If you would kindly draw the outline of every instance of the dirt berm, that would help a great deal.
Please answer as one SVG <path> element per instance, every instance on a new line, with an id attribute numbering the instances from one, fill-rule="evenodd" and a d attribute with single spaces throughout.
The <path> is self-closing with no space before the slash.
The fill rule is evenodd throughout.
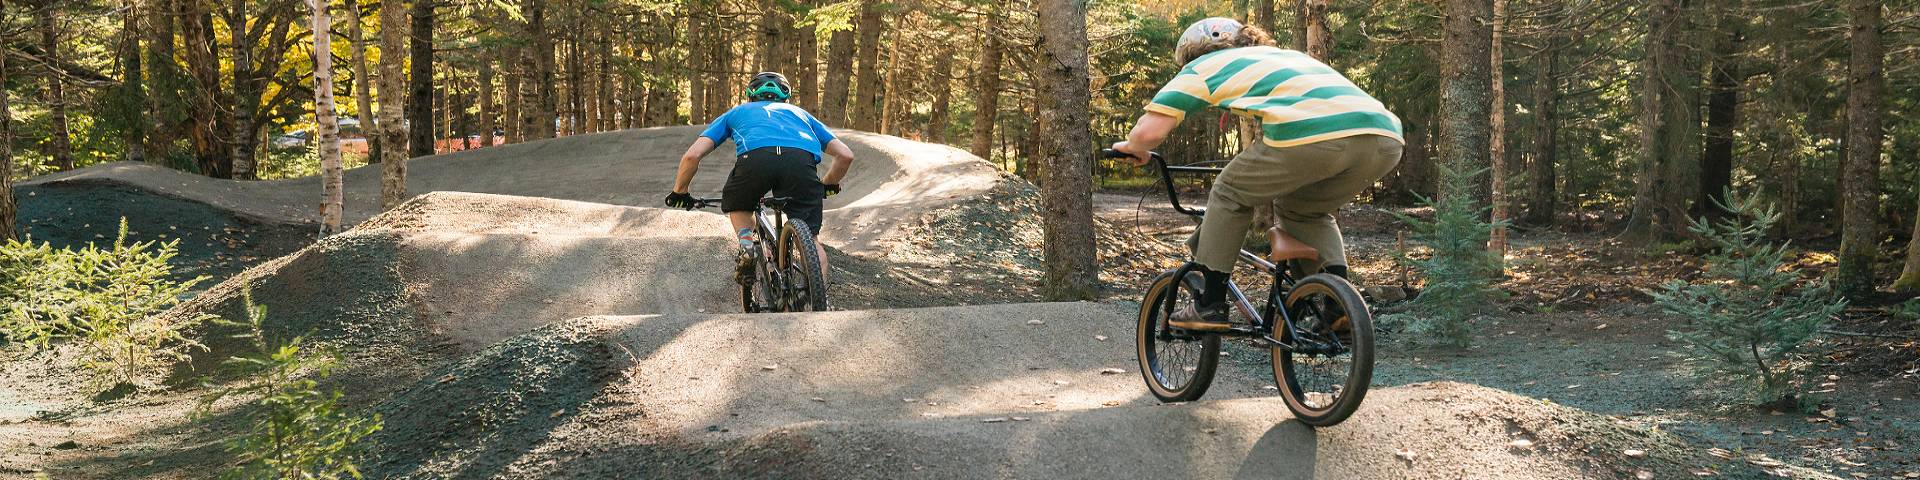
<path id="1" fill-rule="evenodd" d="M 670 189 L 679 158 L 701 127 L 660 127 L 564 137 L 419 158 L 409 161 L 408 192 L 415 195 L 442 190 L 537 197 L 631 206 L 657 206 Z M 23 206 L 22 225 L 49 229 L 89 225 L 97 228 L 68 235 L 81 242 L 110 231 L 117 218 L 167 218 L 189 210 L 199 215 L 233 217 L 253 224 L 308 225 L 318 221 L 319 178 L 248 182 L 213 179 L 141 163 L 117 162 L 37 178 L 18 185 Z M 822 237 L 827 244 L 861 254 L 925 210 L 986 193 L 1001 177 L 991 165 L 957 148 L 844 129 L 837 132 L 860 157 L 842 183 L 844 192 L 827 200 L 827 222 L 837 226 Z M 351 225 L 379 214 L 379 164 L 349 170 L 346 175 L 346 219 Z M 691 189 L 696 195 L 717 196 L 733 162 L 731 143 L 707 157 Z M 77 209 L 72 204 L 115 192 L 126 198 L 111 204 L 88 203 Z"/>
<path id="2" fill-rule="evenodd" d="M 1132 306 L 1121 304 L 1059 303 L 771 315 L 701 314 L 583 318 L 560 323 L 505 341 L 436 373 L 378 405 L 387 427 L 379 436 L 383 454 L 367 466 L 369 474 L 407 478 L 1617 478 L 1643 471 L 1669 479 L 1709 470 L 1724 476 L 1764 475 L 1748 465 L 1703 455 L 1658 432 L 1620 426 L 1603 417 L 1482 387 L 1452 383 L 1418 384 L 1375 390 L 1358 416 L 1336 427 L 1315 430 L 1291 420 L 1283 404 L 1272 398 L 1233 398 L 1232 388 L 1204 402 L 1159 406 L 1141 387 L 1127 335 Z"/>

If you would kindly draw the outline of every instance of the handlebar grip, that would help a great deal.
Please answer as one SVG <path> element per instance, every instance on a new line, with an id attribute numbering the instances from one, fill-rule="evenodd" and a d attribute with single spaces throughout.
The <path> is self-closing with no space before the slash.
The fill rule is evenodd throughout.
<path id="1" fill-rule="evenodd" d="M 1110 159 L 1116 159 L 1131 158 L 1133 155 L 1110 148 L 1106 148 L 1101 150 L 1100 154 L 1101 158 Z M 1163 160 L 1163 158 L 1159 152 L 1149 152 L 1150 158 L 1154 160 Z"/>

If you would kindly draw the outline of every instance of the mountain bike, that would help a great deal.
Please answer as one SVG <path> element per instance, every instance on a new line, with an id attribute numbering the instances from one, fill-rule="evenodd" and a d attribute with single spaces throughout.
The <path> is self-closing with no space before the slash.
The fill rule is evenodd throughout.
<path id="1" fill-rule="evenodd" d="M 1144 379 L 1154 396 L 1165 402 L 1197 401 L 1209 388 L 1219 363 L 1222 337 L 1242 339 L 1269 351 L 1274 379 L 1287 407 L 1304 424 L 1327 427 L 1344 421 L 1358 409 L 1370 384 L 1374 359 L 1374 335 L 1370 311 L 1356 288 L 1342 277 L 1321 272 L 1297 277 L 1289 263 L 1317 258 L 1318 252 L 1276 227 L 1268 232 L 1273 248 L 1265 257 L 1243 249 L 1238 257 L 1263 274 L 1260 281 L 1272 281 L 1263 305 L 1257 308 L 1237 283 L 1229 281 L 1230 305 L 1245 322 L 1236 322 L 1230 330 L 1206 332 L 1171 327 L 1166 319 L 1183 306 L 1199 301 L 1204 282 L 1192 261 L 1154 278 L 1141 303 L 1136 332 L 1136 351 Z M 1149 155 L 1166 189 L 1174 210 L 1200 221 L 1206 209 L 1182 206 L 1172 174 L 1219 174 L 1223 168 L 1169 165 L 1159 153 Z M 1107 149 L 1101 153 L 1106 158 L 1127 158 L 1126 154 Z"/>
<path id="2" fill-rule="evenodd" d="M 804 222 L 788 221 L 785 209 L 791 199 L 786 197 L 762 198 L 754 214 L 755 237 L 749 254 L 752 270 L 736 272 L 736 282 L 740 285 L 743 310 L 747 313 L 774 312 L 822 311 L 829 309 L 826 294 L 827 285 L 816 238 Z M 720 206 L 721 198 L 695 198 L 691 209 Z"/>

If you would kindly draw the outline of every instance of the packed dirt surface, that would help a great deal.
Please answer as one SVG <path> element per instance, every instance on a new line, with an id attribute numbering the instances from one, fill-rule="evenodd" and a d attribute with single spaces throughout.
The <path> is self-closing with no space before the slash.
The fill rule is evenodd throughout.
<path id="1" fill-rule="evenodd" d="M 576 137 L 451 154 L 413 162 L 416 197 L 394 211 L 373 215 L 372 170 L 351 173 L 349 215 L 358 227 L 235 274 L 167 314 L 241 317 L 244 291 L 267 308 L 269 337 L 300 337 L 344 356 L 344 366 L 320 386 L 343 391 L 348 408 L 380 414 L 385 423 L 360 469 L 372 478 L 1609 478 L 1764 477 L 1833 478 L 1798 466 L 1828 462 L 1706 448 L 1735 443 L 1718 434 L 1675 436 L 1670 431 L 1698 424 L 1641 411 L 1685 405 L 1665 364 L 1609 376 L 1608 364 L 1645 345 L 1600 343 L 1565 356 L 1590 317 L 1559 314 L 1539 323 L 1502 318 L 1488 350 L 1436 353 L 1387 333 L 1374 388 L 1357 416 L 1337 427 L 1313 429 L 1292 420 L 1274 393 L 1265 353 L 1232 343 L 1228 364 L 1204 401 L 1162 406 L 1144 390 L 1133 348 L 1134 302 L 1145 277 L 1178 263 L 1191 221 L 1166 209 L 1161 197 L 1096 196 L 1104 302 L 1036 303 L 1042 285 L 1038 196 L 1033 186 L 952 148 L 847 131 L 862 160 L 827 214 L 835 312 L 740 315 L 726 223 L 717 213 L 652 209 L 692 128 L 669 128 Z M 226 381 L 214 364 L 240 351 L 229 327 L 206 327 L 192 333 L 209 347 L 159 385 L 123 398 L 90 399 L 98 389 L 74 372 L 72 351 L 6 356 L 0 370 L 0 477 L 107 478 L 207 478 L 233 464 L 222 443 L 244 429 L 257 407 L 228 400 L 195 417 L 196 398 Z M 128 211 L 135 230 L 148 233 L 181 211 L 237 226 L 227 239 L 241 245 L 270 245 L 282 229 L 304 229 L 313 180 L 226 183 L 125 163 L 31 181 L 24 191 L 82 202 L 98 197 L 173 210 Z M 1392 233 L 1378 208 L 1343 211 L 1361 276 L 1391 280 Z M 32 228 L 55 233 L 101 213 L 50 207 Z M 728 161 L 721 154 L 695 183 L 695 192 L 717 191 Z M 1594 376 L 1583 391 L 1541 375 Z M 1601 384 L 1633 404 L 1606 403 Z"/>
<path id="2" fill-rule="evenodd" d="M 564 137 L 425 157 L 409 161 L 408 192 L 414 196 L 439 190 L 537 197 L 631 206 L 657 207 L 670 188 L 680 156 L 698 133 L 700 127 L 664 127 Z M 52 226 L 94 225 L 82 237 L 110 231 L 120 215 L 159 222 L 168 218 L 141 204 L 149 200 L 199 203 L 257 223 L 307 225 L 318 221 L 319 178 L 313 177 L 289 180 L 244 182 L 212 179 L 152 165 L 119 162 L 41 177 L 17 185 L 23 204 L 22 221 L 28 233 Z M 859 158 L 842 182 L 843 192 L 827 200 L 826 222 L 837 226 L 822 235 L 826 244 L 851 252 L 869 252 L 924 210 L 977 196 L 993 188 L 1001 178 L 991 165 L 956 148 L 855 131 L 837 131 Z M 379 214 L 379 164 L 349 170 L 345 176 L 347 221 L 354 224 Z M 730 143 L 706 157 L 691 189 L 696 196 L 717 196 L 734 160 Z M 117 199 L 105 208 L 87 208 L 100 190 L 119 191 L 138 198 Z M 37 201 L 35 196 L 65 188 L 77 199 Z"/>

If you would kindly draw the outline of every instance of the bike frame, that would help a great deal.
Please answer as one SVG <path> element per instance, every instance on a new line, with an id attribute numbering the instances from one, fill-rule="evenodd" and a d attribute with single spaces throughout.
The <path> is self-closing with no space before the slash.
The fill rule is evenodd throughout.
<path id="1" fill-rule="evenodd" d="M 755 239 L 756 253 L 770 278 L 760 280 L 767 282 L 769 287 L 783 296 L 792 295 L 786 288 L 785 269 L 791 259 L 784 258 L 777 247 L 786 219 L 784 210 L 769 208 L 765 202 L 770 198 L 763 198 L 756 206 L 753 215 L 757 234 Z M 721 198 L 695 198 L 700 208 L 719 205 Z M 769 302 L 789 302 L 790 298 L 764 299 Z"/>
<path id="2" fill-rule="evenodd" d="M 1217 334 L 1233 337 L 1247 337 L 1264 347 L 1279 348 L 1288 352 L 1313 351 L 1342 348 L 1336 339 L 1332 345 L 1301 339 L 1306 338 L 1284 307 L 1285 297 L 1293 288 L 1295 281 L 1287 270 L 1255 253 L 1241 248 L 1238 257 L 1274 278 L 1264 309 L 1257 309 L 1238 284 L 1229 278 L 1228 285 L 1233 306 L 1249 317 L 1253 325 L 1251 330 L 1229 330 Z M 1197 223 L 1204 217 L 1205 209 L 1187 207 L 1181 204 L 1173 179 L 1173 172 L 1216 176 L 1225 169 L 1218 167 L 1170 166 L 1158 152 L 1151 154 L 1151 160 L 1160 174 L 1170 202 L 1175 211 L 1193 217 Z M 1197 263 L 1188 261 L 1175 271 L 1173 279 L 1182 279 L 1199 267 Z M 1283 340 L 1274 337 L 1277 325 L 1285 325 Z M 1168 303 L 1166 314 L 1171 314 L 1171 302 Z"/>

